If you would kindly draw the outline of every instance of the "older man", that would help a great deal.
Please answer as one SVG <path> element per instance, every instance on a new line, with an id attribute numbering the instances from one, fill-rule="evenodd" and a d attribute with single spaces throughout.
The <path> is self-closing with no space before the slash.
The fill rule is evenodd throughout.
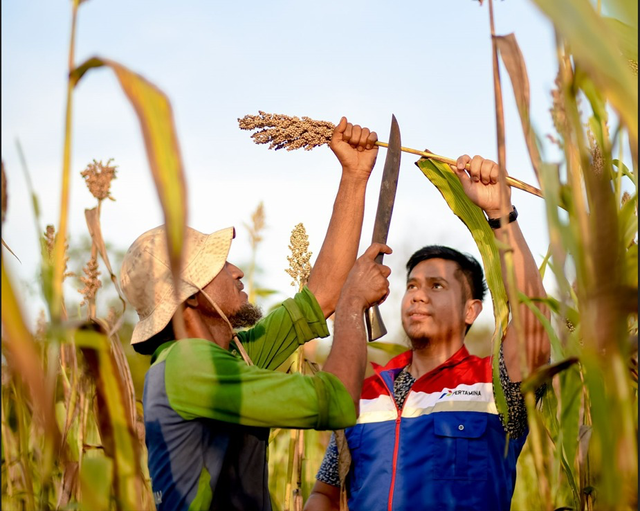
<path id="1" fill-rule="evenodd" d="M 206 235 L 188 228 L 183 255 L 184 260 L 179 287 L 175 290 L 167 259 L 164 226 L 146 232 L 135 241 L 125 256 L 120 276 L 123 291 L 140 316 L 131 341 L 137 351 L 152 355 L 150 368 L 146 376 L 143 401 L 149 467 L 156 505 L 159 510 L 271 510 L 267 479 L 267 443 L 270 427 L 332 429 L 354 425 L 367 355 L 362 311 L 387 296 L 389 269 L 373 261 L 379 252 L 390 253 L 389 247 L 374 244 L 354 263 L 360 238 L 366 185 L 377 155 L 376 134 L 342 119 L 334 132 L 330 146 L 342 165 L 342 176 L 327 234 L 305 289 L 261 320 L 259 311 L 249 303 L 241 281 L 242 271 L 226 260 L 235 229 L 229 228 Z M 300 345 L 314 338 L 328 336 L 326 318 L 336 310 L 333 348 L 323 370 L 312 377 L 273 371 Z M 186 338 L 176 339 L 171 320 L 180 306 L 183 310 Z M 251 329 L 235 334 L 233 328 L 254 325 Z"/>
<path id="2" fill-rule="evenodd" d="M 417 251 L 408 261 L 406 288 L 401 307 L 402 326 L 411 342 L 411 350 L 393 359 L 384 367 L 375 367 L 375 374 L 365 381 L 360 403 L 360 414 L 357 425 L 346 430 L 346 437 L 352 460 L 346 483 L 349 511 L 389 510 L 486 511 L 507 511 L 510 507 L 516 476 L 516 462 L 526 439 L 527 429 L 526 410 L 520 388 L 522 360 L 533 370 L 548 360 L 550 347 L 544 328 L 525 305 L 518 306 L 524 341 L 523 354 L 514 328 L 510 322 L 503 341 L 499 362 L 501 382 L 508 402 L 509 420 L 505 422 L 497 411 L 494 398 L 491 359 L 471 356 L 464 345 L 465 335 L 482 310 L 482 300 L 486 290 L 481 265 L 474 259 L 448 247 L 428 246 Z M 477 156 L 472 159 L 465 155 L 459 158 L 455 169 L 467 196 L 486 213 L 490 225 L 498 236 L 501 230 L 509 230 L 518 290 L 531 297 L 546 297 L 537 267 L 516 221 L 517 213 L 509 202 L 510 215 L 500 222 L 501 197 L 510 195 L 510 189 L 501 190 L 496 163 Z M 336 443 L 333 437 L 304 511 L 339 510 L 340 494 Z"/>

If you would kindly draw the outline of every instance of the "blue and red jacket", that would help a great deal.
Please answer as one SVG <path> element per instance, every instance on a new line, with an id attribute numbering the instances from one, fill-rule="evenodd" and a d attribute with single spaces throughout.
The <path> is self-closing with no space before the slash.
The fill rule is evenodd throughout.
<path id="1" fill-rule="evenodd" d="M 508 440 L 495 405 L 492 378 L 491 358 L 472 357 L 464 346 L 448 360 L 416 381 L 409 392 L 401 410 L 397 408 L 393 395 L 393 383 L 396 375 L 411 362 L 413 352 L 409 351 L 394 358 L 384 368 L 374 364 L 375 374 L 365 380 L 360 403 L 360 415 L 356 425 L 345 430 L 352 460 L 347 482 L 349 511 L 389 510 L 397 511 L 426 509 L 441 511 L 509 511 L 516 478 L 516 463 L 527 436 Z"/>

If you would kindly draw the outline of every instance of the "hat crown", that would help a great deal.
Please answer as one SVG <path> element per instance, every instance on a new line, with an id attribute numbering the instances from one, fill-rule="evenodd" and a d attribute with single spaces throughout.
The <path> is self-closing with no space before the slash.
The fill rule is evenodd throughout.
<path id="1" fill-rule="evenodd" d="M 125 297 L 138 314 L 140 321 L 134 330 L 132 343 L 143 341 L 154 335 L 167 325 L 180 304 L 214 279 L 225 264 L 234 231 L 233 226 L 207 235 L 187 226 L 182 251 L 182 262 L 178 289 L 175 288 L 168 252 L 165 226 L 160 226 L 144 233 L 136 239 L 126 253 L 122 263 L 120 283 Z"/>

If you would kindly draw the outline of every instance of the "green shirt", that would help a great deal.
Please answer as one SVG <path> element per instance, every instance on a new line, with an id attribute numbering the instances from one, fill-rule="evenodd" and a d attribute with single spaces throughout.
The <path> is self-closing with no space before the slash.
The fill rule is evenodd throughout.
<path id="1" fill-rule="evenodd" d="M 328 330 L 323 314 L 313 294 L 306 288 L 292 299 L 286 301 L 252 328 L 237 335 L 256 366 L 248 366 L 235 351 L 234 345 L 229 352 L 214 343 L 203 339 L 185 339 L 162 344 L 152 358 L 152 365 L 146 377 L 143 401 L 150 473 L 158 510 L 167 509 L 270 509 L 266 472 L 266 441 L 270 427 L 330 429 L 340 429 L 355 424 L 356 412 L 351 397 L 339 379 L 332 374 L 321 371 L 312 376 L 272 371 L 303 343 L 314 338 L 328 336 Z"/>

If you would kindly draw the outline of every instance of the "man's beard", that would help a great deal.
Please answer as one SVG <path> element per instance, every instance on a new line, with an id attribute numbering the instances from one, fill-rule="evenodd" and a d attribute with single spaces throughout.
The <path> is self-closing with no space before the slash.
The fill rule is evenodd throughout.
<path id="1" fill-rule="evenodd" d="M 240 328 L 253 326 L 262 318 L 263 314 L 261 309 L 257 306 L 250 303 L 245 303 L 235 312 L 228 317 L 228 319 L 233 328 Z"/>
<path id="2" fill-rule="evenodd" d="M 431 340 L 427 337 L 411 338 L 407 337 L 408 343 L 412 350 L 417 350 L 425 348 L 431 344 Z"/>

